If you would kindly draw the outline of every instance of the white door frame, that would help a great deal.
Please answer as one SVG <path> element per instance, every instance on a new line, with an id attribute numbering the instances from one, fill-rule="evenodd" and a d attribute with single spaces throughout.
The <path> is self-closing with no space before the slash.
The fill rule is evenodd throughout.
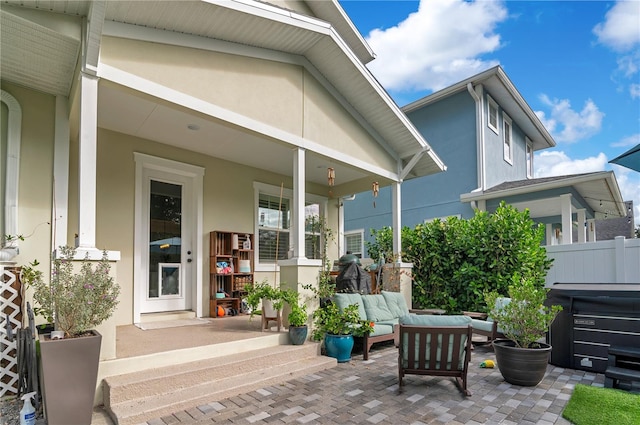
<path id="1" fill-rule="evenodd" d="M 146 242 L 145 232 L 148 212 L 144 207 L 145 203 L 142 196 L 145 192 L 144 186 L 147 180 L 145 176 L 151 170 L 182 176 L 190 180 L 191 193 L 184 196 L 184 200 L 189 200 L 193 216 L 188 222 L 191 222 L 192 234 L 192 251 L 190 267 L 192 271 L 190 276 L 196 291 L 192 290 L 188 302 L 195 311 L 197 317 L 203 317 L 203 257 L 202 253 L 203 189 L 204 168 L 171 160 L 134 152 L 134 160 L 136 165 L 135 182 L 134 253 L 134 274 L 133 291 L 134 323 L 141 323 L 141 306 L 146 298 L 148 272 L 147 268 L 146 253 L 148 249 Z"/>

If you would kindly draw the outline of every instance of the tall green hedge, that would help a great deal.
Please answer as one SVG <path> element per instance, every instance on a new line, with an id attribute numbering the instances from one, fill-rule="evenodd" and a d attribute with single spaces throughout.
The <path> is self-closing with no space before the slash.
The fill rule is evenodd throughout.
<path id="1" fill-rule="evenodd" d="M 413 303 L 415 308 L 443 308 L 449 313 L 464 311 L 486 311 L 483 292 L 494 291 L 506 295 L 512 275 L 517 272 L 524 276 L 533 278 L 540 287 L 544 286 L 546 274 L 553 261 L 547 257 L 545 248 L 541 244 L 544 237 L 544 227 L 534 223 L 527 210 L 521 211 L 503 202 L 493 214 L 477 210 L 473 219 L 450 218 L 417 225 L 413 230 L 405 226 L 402 230 L 403 261 L 413 263 Z M 382 252 L 388 261 L 392 259 L 392 228 L 386 227 L 379 230 L 371 230 L 375 242 L 367 242 L 369 257 L 378 258 Z"/>

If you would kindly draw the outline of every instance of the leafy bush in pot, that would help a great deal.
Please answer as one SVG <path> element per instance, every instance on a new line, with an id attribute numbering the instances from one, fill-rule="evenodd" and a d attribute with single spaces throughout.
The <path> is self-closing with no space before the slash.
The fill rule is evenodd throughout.
<path id="1" fill-rule="evenodd" d="M 308 317 L 306 310 L 306 305 L 304 304 L 300 305 L 297 303 L 291 305 L 291 311 L 288 315 L 289 325 L 295 327 L 306 326 Z"/>
<path id="2" fill-rule="evenodd" d="M 509 286 L 509 296 L 511 300 L 508 304 L 496 309 L 496 299 L 501 296 L 495 291 L 486 294 L 485 299 L 488 306 L 494 306 L 490 312 L 491 317 L 496 321 L 506 337 L 514 342 L 518 348 L 535 348 L 538 340 L 542 339 L 557 315 L 563 309 L 560 305 L 544 306 L 548 289 L 536 284 L 535 279 L 522 277 L 519 273 L 515 273 Z"/>
<path id="3" fill-rule="evenodd" d="M 318 309 L 313 314 L 314 322 L 313 339 L 317 341 L 321 340 L 325 334 L 362 336 L 373 331 L 373 322 L 359 319 L 358 304 L 352 304 L 341 310 L 335 303 L 331 302 Z"/>
<path id="4" fill-rule="evenodd" d="M 50 284 L 44 281 L 42 272 L 36 269 L 37 261 L 23 267 L 21 278 L 26 285 L 34 289 L 33 299 L 37 305 L 35 311 L 51 323 L 55 323 L 55 329 L 65 331 L 65 337 L 77 337 L 101 324 L 113 314 L 118 303 L 120 287 L 110 275 L 110 264 L 105 250 L 101 260 L 96 263 L 94 267 L 88 257 L 81 261 L 80 271 L 74 271 L 74 259 L 76 252 L 75 248 L 68 246 L 59 247 L 60 255 L 53 260 Z"/>

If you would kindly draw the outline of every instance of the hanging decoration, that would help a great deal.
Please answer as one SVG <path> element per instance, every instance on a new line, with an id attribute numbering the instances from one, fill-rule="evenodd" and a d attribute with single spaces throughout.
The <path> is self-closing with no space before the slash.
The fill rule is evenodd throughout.
<path id="1" fill-rule="evenodd" d="M 379 191 L 379 184 L 377 181 L 372 183 L 372 191 L 374 199 L 373 203 L 373 207 L 376 208 L 376 205 L 375 198 L 377 198 Z"/>
<path id="2" fill-rule="evenodd" d="M 328 184 L 330 187 L 334 186 L 335 182 L 335 172 L 334 168 L 329 167 L 327 170 L 327 174 Z"/>

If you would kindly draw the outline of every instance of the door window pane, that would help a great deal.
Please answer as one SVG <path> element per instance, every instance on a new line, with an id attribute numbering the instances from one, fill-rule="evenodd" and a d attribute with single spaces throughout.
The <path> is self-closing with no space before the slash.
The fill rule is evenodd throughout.
<path id="1" fill-rule="evenodd" d="M 162 296 L 180 295 L 180 275 L 181 251 L 182 199 L 182 186 L 174 184 L 151 180 L 151 189 L 149 214 L 150 218 L 149 251 L 149 283 L 148 298 L 156 298 Z"/>

